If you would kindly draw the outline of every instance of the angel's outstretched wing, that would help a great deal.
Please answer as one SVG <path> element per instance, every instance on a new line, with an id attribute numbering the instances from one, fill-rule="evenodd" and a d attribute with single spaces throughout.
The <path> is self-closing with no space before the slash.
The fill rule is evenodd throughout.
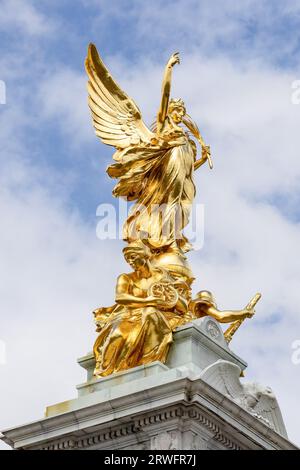
<path id="1" fill-rule="evenodd" d="M 148 143 L 154 135 L 146 126 L 142 120 L 141 113 L 139 109 L 133 100 L 125 94 L 113 79 L 98 54 L 96 47 L 92 44 L 89 44 L 88 53 L 85 63 L 86 70 L 89 78 L 88 85 L 88 91 L 89 95 L 88 102 L 92 113 L 93 123 L 97 136 L 101 139 L 103 143 L 122 149 L 142 143 Z"/>

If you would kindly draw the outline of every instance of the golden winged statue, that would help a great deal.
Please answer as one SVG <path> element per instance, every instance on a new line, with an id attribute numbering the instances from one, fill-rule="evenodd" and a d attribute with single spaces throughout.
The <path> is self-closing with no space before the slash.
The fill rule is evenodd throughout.
<path id="1" fill-rule="evenodd" d="M 134 202 L 123 228 L 123 238 L 127 245 L 123 250 L 124 257 L 134 272 L 119 275 L 116 285 L 115 304 L 110 307 L 101 307 L 94 311 L 95 321 L 99 335 L 94 346 L 94 354 L 96 362 L 95 375 L 100 377 L 157 360 L 165 362 L 172 339 L 172 332 L 179 326 L 193 319 L 209 315 L 221 322 L 235 322 L 230 334 L 238 328 L 237 322 L 252 316 L 254 312 L 252 307 L 237 311 L 219 311 L 209 291 L 201 291 L 192 301 L 191 286 L 194 278 L 185 255 L 192 247 L 182 231 L 188 223 L 195 194 L 194 171 L 207 161 L 212 169 L 210 149 L 204 142 L 197 126 L 186 112 L 183 100 L 170 98 L 173 65 L 180 64 L 179 53 L 174 53 L 167 62 L 163 77 L 161 99 L 156 121 L 149 129 L 144 123 L 138 106 L 119 86 L 112 77 L 100 57 L 95 46 L 90 43 L 85 64 L 88 79 L 88 101 L 96 134 L 104 144 L 115 147 L 114 161 L 107 169 L 109 176 L 118 179 L 112 194 Z M 195 140 L 201 145 L 201 157 L 197 159 L 197 147 Z"/>
<path id="2" fill-rule="evenodd" d="M 119 180 L 113 191 L 113 195 L 123 197 L 130 201 L 136 201 L 124 226 L 124 239 L 129 243 L 137 239 L 147 239 L 149 244 L 156 249 L 163 249 L 167 247 L 179 252 L 185 252 L 190 249 L 190 245 L 182 233 L 183 228 L 188 224 L 190 212 L 195 195 L 195 186 L 193 180 L 194 170 L 198 168 L 207 160 L 211 163 L 209 147 L 204 144 L 198 128 L 187 114 L 184 103 L 181 99 L 170 99 L 172 69 L 175 64 L 179 64 L 179 53 L 172 54 L 166 66 L 163 81 L 160 107 L 151 132 L 144 123 L 140 110 L 133 100 L 123 91 L 111 76 L 98 54 L 96 47 L 90 44 L 86 61 L 86 69 L 89 79 L 88 86 L 89 102 L 96 134 L 104 143 L 115 147 L 116 151 L 113 157 L 116 163 L 109 166 L 107 171 L 110 176 Z M 196 161 L 197 148 L 194 141 L 189 137 L 191 133 L 202 146 L 202 157 Z M 180 124 L 185 124 L 185 130 Z"/>

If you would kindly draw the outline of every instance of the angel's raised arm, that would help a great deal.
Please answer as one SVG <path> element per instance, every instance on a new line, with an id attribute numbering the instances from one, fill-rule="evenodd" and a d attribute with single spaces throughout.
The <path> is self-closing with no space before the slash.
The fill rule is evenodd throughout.
<path id="1" fill-rule="evenodd" d="M 168 108 L 170 96 L 171 85 L 172 71 L 172 67 L 176 64 L 180 64 L 179 53 L 174 53 L 170 58 L 165 68 L 162 86 L 162 94 L 160 107 L 157 118 L 157 133 L 159 134 L 161 131 L 167 115 Z"/>

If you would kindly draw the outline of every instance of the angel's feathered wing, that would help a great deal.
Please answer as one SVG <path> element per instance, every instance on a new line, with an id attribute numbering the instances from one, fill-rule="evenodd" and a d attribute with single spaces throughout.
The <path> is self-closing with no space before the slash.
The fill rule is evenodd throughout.
<path id="1" fill-rule="evenodd" d="M 282 435 L 287 437 L 287 433 L 282 416 L 281 411 L 276 398 L 272 391 L 269 387 L 264 387 L 259 384 L 253 383 L 255 384 L 245 384 L 244 387 L 252 385 L 252 394 L 254 389 L 259 397 L 258 402 L 254 408 L 254 412 L 261 416 L 271 423 L 275 430 Z"/>
<path id="2" fill-rule="evenodd" d="M 88 100 L 92 115 L 93 123 L 97 135 L 104 143 L 115 147 L 119 150 L 132 146 L 137 146 L 142 143 L 144 144 L 150 141 L 153 135 L 143 122 L 140 110 L 132 99 L 125 94 L 113 79 L 99 56 L 96 48 L 93 44 L 89 44 L 88 53 L 85 63 L 86 71 L 89 77 L 88 86 L 88 91 L 89 95 Z"/>

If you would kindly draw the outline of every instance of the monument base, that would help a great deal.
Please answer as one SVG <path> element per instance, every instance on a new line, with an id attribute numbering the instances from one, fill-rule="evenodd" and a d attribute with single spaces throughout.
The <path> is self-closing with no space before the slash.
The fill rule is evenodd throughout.
<path id="1" fill-rule="evenodd" d="M 16 449 L 90 449 L 123 450 L 144 449 L 148 450 L 245 449 L 298 449 L 288 439 L 278 404 L 271 389 L 255 384 L 241 384 L 240 377 L 247 364 L 229 349 L 219 324 L 213 318 L 205 317 L 178 328 L 174 333 L 174 340 L 169 353 L 167 363 L 154 362 L 146 366 L 141 366 L 100 379 L 93 377 L 94 359 L 92 353 L 78 360 L 79 364 L 87 371 L 87 381 L 77 386 L 78 398 L 47 407 L 45 419 L 4 431 L 1 439 Z"/>

